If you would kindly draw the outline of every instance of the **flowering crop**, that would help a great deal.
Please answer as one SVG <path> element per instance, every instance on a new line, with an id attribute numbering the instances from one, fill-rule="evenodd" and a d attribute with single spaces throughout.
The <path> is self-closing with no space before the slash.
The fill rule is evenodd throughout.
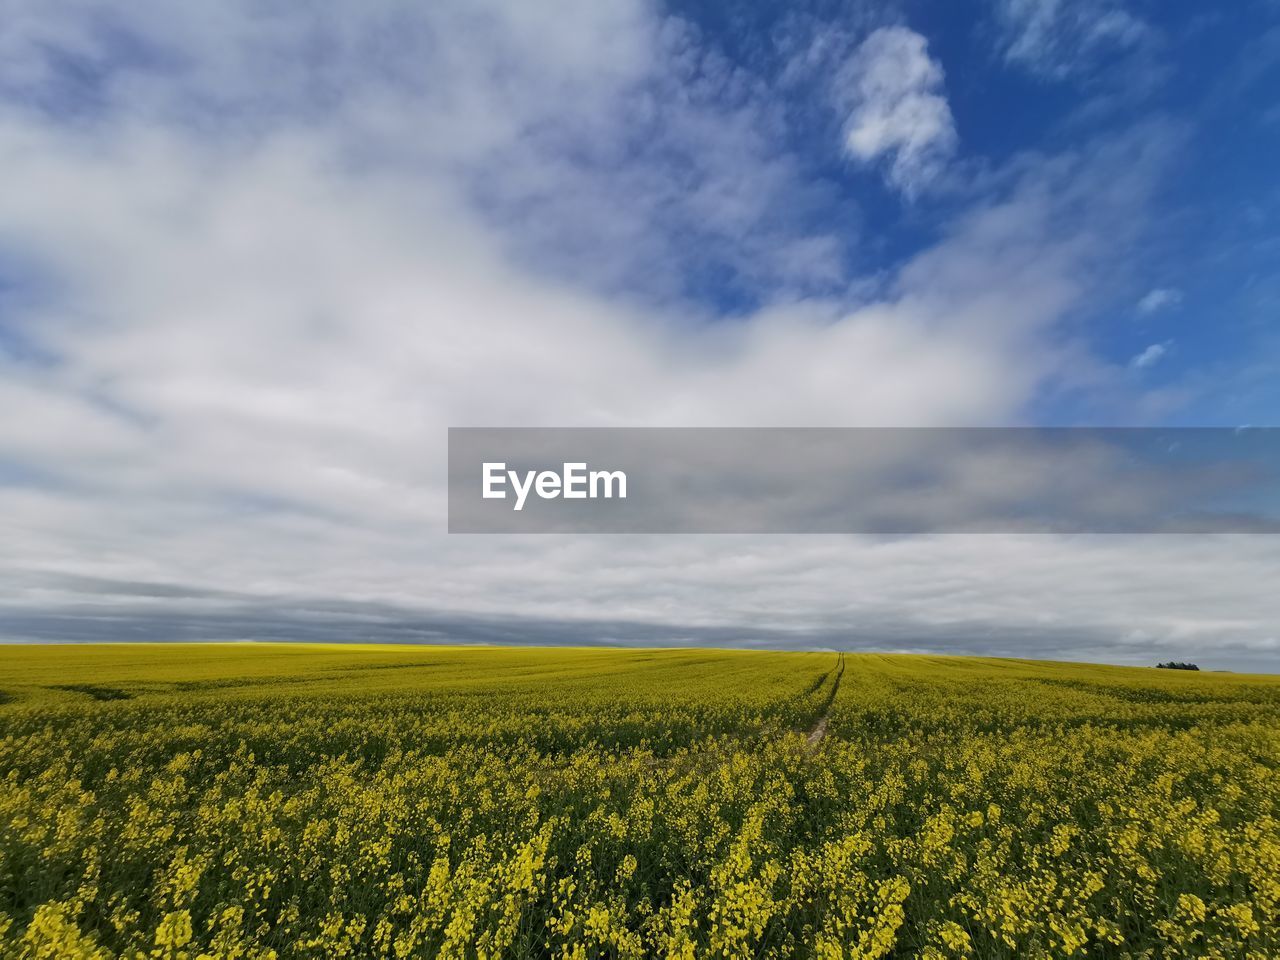
<path id="1" fill-rule="evenodd" d="M 960 658 L 753 652 L 204 645 L 7 648 L 0 663 L 0 956 L 27 958 L 525 958 L 1274 957 L 1280 952 L 1280 683 L 1272 678 Z"/>

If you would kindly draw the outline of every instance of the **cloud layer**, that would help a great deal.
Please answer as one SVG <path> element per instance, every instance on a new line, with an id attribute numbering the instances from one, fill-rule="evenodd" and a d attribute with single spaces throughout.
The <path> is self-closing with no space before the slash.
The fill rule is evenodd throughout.
<path id="1" fill-rule="evenodd" d="M 1027 151 L 975 181 L 912 251 L 864 271 L 853 253 L 869 240 L 823 216 L 831 201 L 764 80 L 732 61 L 688 22 L 639 3 L 565 2 L 554 17 L 516 3 L 365 4 L 338 12 L 240 2 L 173 8 L 151 0 L 109 10 L 93 2 L 12 4 L 0 48 L 0 276 L 10 277 L 0 338 L 0 636 L 11 638 L 367 636 L 837 644 L 1150 660 L 1215 648 L 1223 662 L 1256 662 L 1275 646 L 1276 607 L 1257 583 L 1280 559 L 1262 540 L 715 538 L 463 538 L 444 535 L 445 428 L 468 425 L 982 425 L 1026 421 L 1047 392 L 1102 394 L 1129 411 L 1124 364 L 1107 364 L 1069 325 L 1131 243 L 1174 142 L 1158 123 L 1050 155 Z M 843 51 L 844 139 L 829 146 L 879 168 L 899 192 L 923 199 L 959 147 L 938 64 L 921 35 L 895 26 L 853 37 Z"/>

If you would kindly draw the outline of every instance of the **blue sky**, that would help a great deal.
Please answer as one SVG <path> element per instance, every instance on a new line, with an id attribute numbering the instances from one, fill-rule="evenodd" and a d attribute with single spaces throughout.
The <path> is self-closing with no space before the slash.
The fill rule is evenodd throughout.
<path id="1" fill-rule="evenodd" d="M 1132 389 L 1156 396 L 1148 406 L 1054 395 L 1033 404 L 1028 415 L 1037 422 L 1158 422 L 1199 425 L 1271 422 L 1278 397 L 1261 364 L 1276 356 L 1276 226 L 1280 202 L 1274 159 L 1280 152 L 1280 35 L 1274 3 L 1247 3 L 1207 12 L 1197 4 L 969 3 L 892 6 L 819 4 L 814 6 L 681 4 L 669 9 L 696 48 L 688 85 L 707 84 L 710 103 L 730 111 L 756 95 L 773 150 L 795 167 L 796 180 L 768 216 L 776 229 L 826 236 L 836 245 L 839 270 L 803 289 L 803 293 L 847 292 L 848 283 L 891 271 L 933 243 L 1020 164 L 1107 149 L 1127 136 L 1145 137 L 1152 167 L 1121 244 L 1105 254 L 1118 260 L 1096 275 L 1098 289 L 1063 323 L 1062 337 L 1078 338 L 1102 363 L 1131 370 Z M 918 33 L 946 79 L 938 85 L 956 132 L 956 145 L 932 182 L 909 198 L 884 178 L 884 162 L 858 162 L 843 143 L 847 118 L 833 102 L 831 75 L 857 36 L 887 24 Z M 773 279 L 692 238 L 680 252 L 679 292 L 702 304 L 712 317 L 742 315 L 778 294 Z M 584 230 L 566 243 L 594 243 L 601 238 Z M 652 145 L 642 130 L 632 148 L 642 152 Z M 670 161 L 673 178 L 688 171 L 681 162 Z M 641 282 L 631 292 L 641 296 L 654 292 Z M 617 156 L 607 155 L 606 179 Z"/>
<path id="2" fill-rule="evenodd" d="M 430 622 L 429 634 L 629 640 L 807 643 L 1072 656 L 1140 662 L 1218 648 L 1222 663 L 1272 665 L 1279 649 L 1276 601 L 1260 585 L 1280 570 L 1280 551 L 1266 538 L 793 540 L 597 538 L 479 543 L 443 535 L 444 428 L 465 425 L 1274 425 L 1280 349 L 1280 4 L 1248 0 L 1221 8 L 1130 0 L 975 0 L 955 3 L 675 4 L 570 0 L 537 7 L 501 0 L 352 4 L 314 9 L 274 2 L 190 3 L 8 0 L 0 24 L 0 535 L 0 635 L 13 639 L 179 633 L 200 638 L 298 632 L 297 610 L 371 632 Z"/>

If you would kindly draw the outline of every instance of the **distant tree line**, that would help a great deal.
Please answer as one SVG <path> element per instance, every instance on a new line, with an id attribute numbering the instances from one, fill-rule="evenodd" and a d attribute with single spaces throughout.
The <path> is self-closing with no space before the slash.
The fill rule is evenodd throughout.
<path id="1" fill-rule="evenodd" d="M 1183 670 L 1198 671 L 1199 667 L 1193 663 L 1169 661 L 1157 664 L 1157 668 L 1162 669 Z"/>

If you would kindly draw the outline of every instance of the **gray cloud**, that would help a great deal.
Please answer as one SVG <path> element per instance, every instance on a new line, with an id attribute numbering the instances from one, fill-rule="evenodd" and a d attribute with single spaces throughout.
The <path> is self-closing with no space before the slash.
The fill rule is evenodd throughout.
<path id="1" fill-rule="evenodd" d="M 81 601 L 49 607 L 0 608 L 0 641 L 87 642 L 203 642 L 253 640 L 262 642 L 511 644 L 524 645 L 742 646 L 776 649 L 836 649 L 885 652 L 940 653 L 1098 661 L 1144 665 L 1172 657 L 1196 660 L 1207 669 L 1274 670 L 1280 638 L 1232 635 L 1229 624 L 1219 625 L 1217 636 L 1184 630 L 1171 635 L 1123 628 L 1093 619 L 1070 624 L 1043 613 L 1020 621 L 989 610 L 949 616 L 904 616 L 901 608 L 871 606 L 854 614 L 815 616 L 812 609 L 795 616 L 719 622 L 596 616 L 561 617 L 535 614 L 471 613 L 378 602 L 307 597 L 271 598 L 220 591 L 217 604 L 185 602 L 187 595 L 208 600 L 208 591 L 174 584 L 103 582 L 98 586 L 81 581 L 77 587 L 105 595 L 164 598 L 160 603 Z"/>

